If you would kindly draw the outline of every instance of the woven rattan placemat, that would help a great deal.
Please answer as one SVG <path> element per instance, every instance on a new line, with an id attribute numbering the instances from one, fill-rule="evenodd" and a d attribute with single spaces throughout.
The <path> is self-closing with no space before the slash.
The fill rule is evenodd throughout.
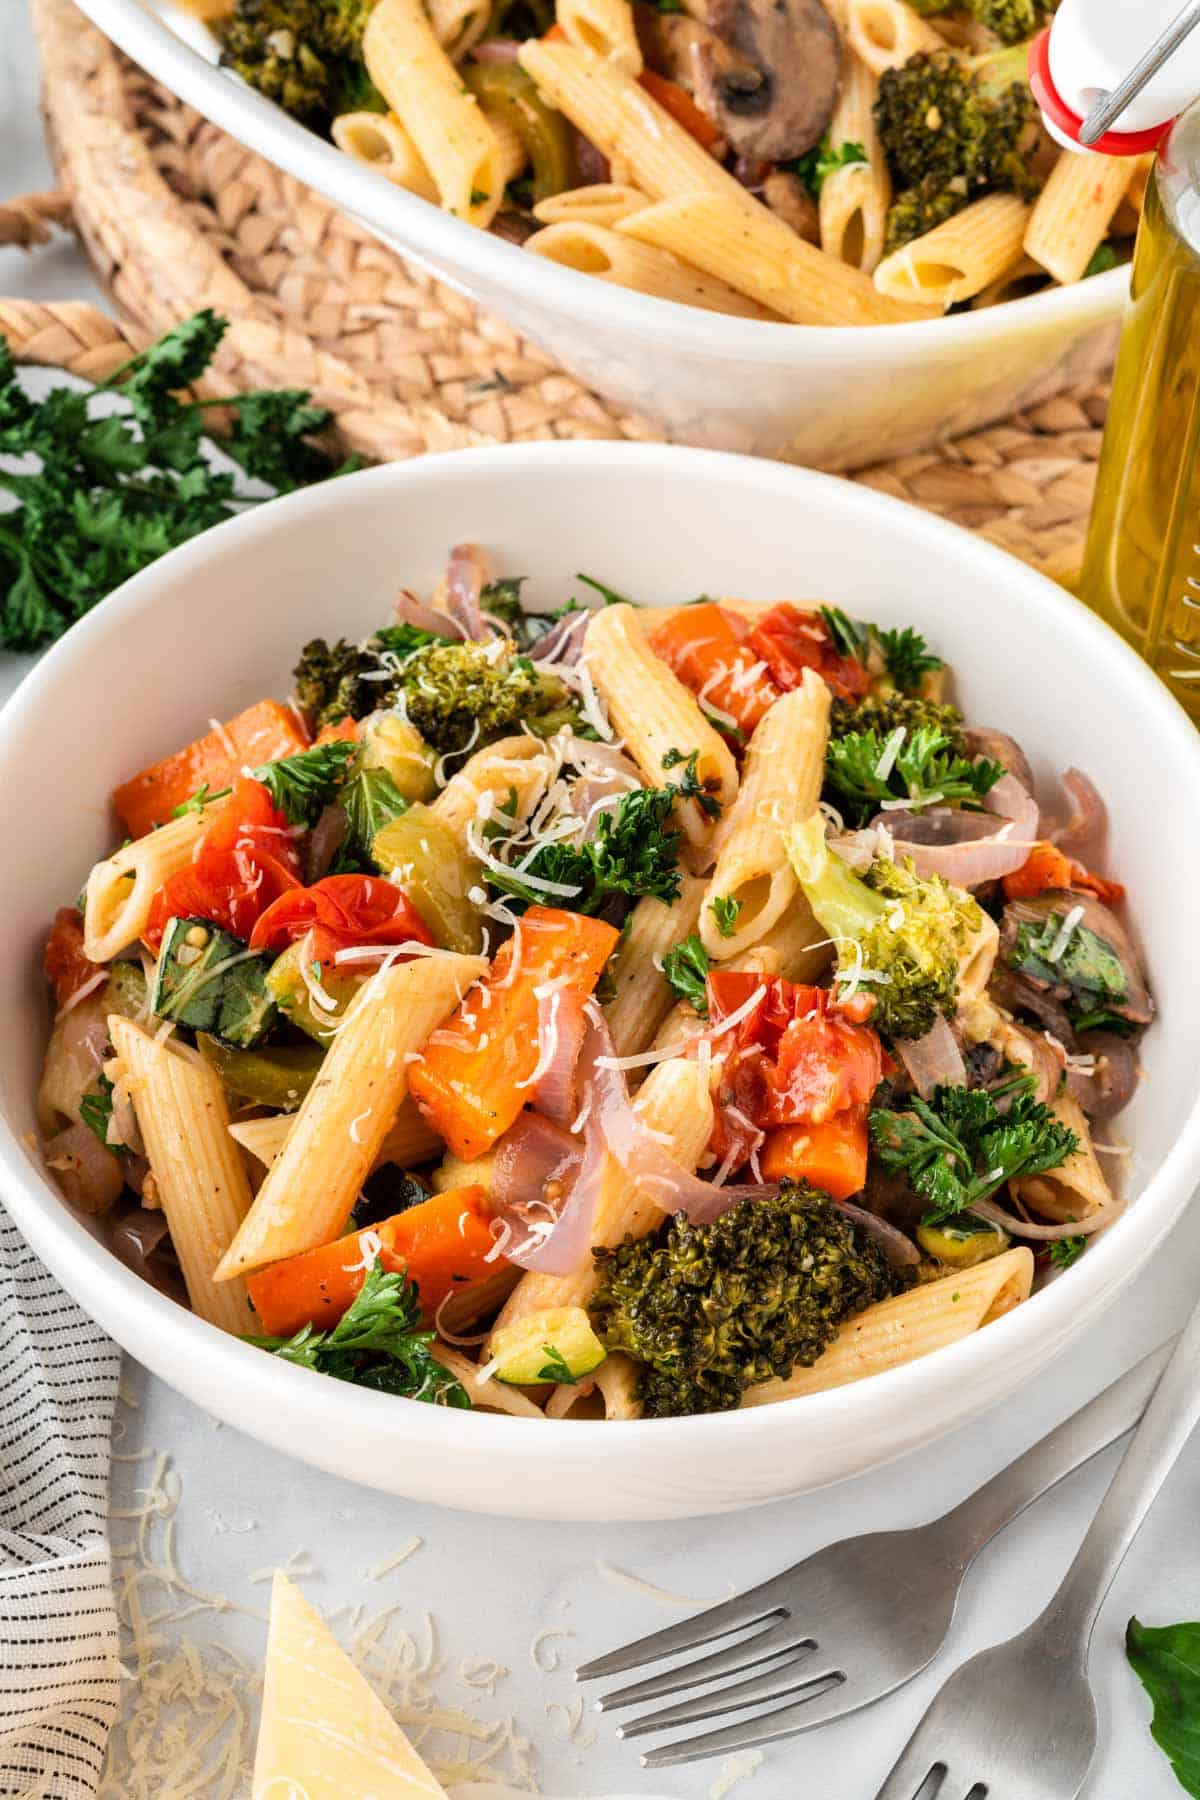
<path id="1" fill-rule="evenodd" d="M 100 377 L 139 345 L 203 305 L 232 320 L 219 357 L 222 386 L 304 386 L 333 410 L 343 446 L 376 461 L 493 442 L 575 437 L 654 439 L 655 427 L 588 390 L 496 319 L 389 250 L 323 199 L 216 129 L 129 63 L 67 0 L 33 0 L 43 68 L 45 116 L 62 192 L 0 204 L 0 242 L 34 247 L 56 225 L 77 230 L 122 325 L 89 306 L 0 302 L 0 327 L 18 359 Z M 965 525 L 1053 574 L 1064 576 L 1079 562 L 1108 390 L 1093 387 L 1072 391 L 973 436 L 864 471 L 855 478 Z"/>

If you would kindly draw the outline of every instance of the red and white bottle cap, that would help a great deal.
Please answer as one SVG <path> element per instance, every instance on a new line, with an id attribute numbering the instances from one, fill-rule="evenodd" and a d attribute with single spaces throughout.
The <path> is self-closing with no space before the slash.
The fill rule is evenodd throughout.
<path id="1" fill-rule="evenodd" d="M 1111 130 L 1089 147 L 1081 144 L 1079 134 L 1085 119 L 1102 96 L 1115 90 L 1179 16 L 1181 0 L 1062 0 L 1051 25 L 1030 48 L 1029 81 L 1051 135 L 1066 148 L 1081 152 L 1087 149 L 1106 155 L 1138 155 L 1156 149 L 1177 116 L 1200 95 L 1200 32 L 1187 37 L 1128 104 Z"/>

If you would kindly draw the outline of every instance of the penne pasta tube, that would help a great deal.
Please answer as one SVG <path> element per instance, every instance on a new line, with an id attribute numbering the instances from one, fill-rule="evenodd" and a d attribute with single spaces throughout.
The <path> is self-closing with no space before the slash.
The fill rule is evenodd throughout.
<path id="1" fill-rule="evenodd" d="M 620 219 L 648 205 L 650 200 L 643 192 L 629 185 L 607 182 L 567 190 L 538 202 L 533 208 L 533 216 L 544 225 L 564 223 L 585 223 L 610 227 Z"/>
<path id="2" fill-rule="evenodd" d="M 402 1168 L 426 1162 L 439 1154 L 444 1147 L 440 1138 L 425 1121 L 414 1101 L 409 1097 L 403 1102 L 378 1154 L 376 1166 L 392 1163 Z M 293 1113 L 278 1113 L 264 1117 L 233 1122 L 229 1128 L 230 1134 L 248 1153 L 267 1167 L 271 1166 L 281 1152 L 296 1119 Z M 467 1185 L 478 1177 L 468 1175 L 462 1182 L 447 1185 Z"/>
<path id="3" fill-rule="evenodd" d="M 662 957 L 696 928 L 707 884 L 705 878 L 683 875 L 679 897 L 669 905 L 651 896 L 639 900 L 630 914 L 626 928 L 606 971 L 614 994 L 604 1009 L 617 1056 L 626 1056 L 646 1050 L 672 1004 L 672 992 L 661 971 Z"/>
<path id="4" fill-rule="evenodd" d="M 435 204 L 439 198 L 438 189 L 407 131 L 392 115 L 365 111 L 338 116 L 332 123 L 331 134 L 335 143 L 348 156 L 382 174 L 397 185 Z"/>
<path id="5" fill-rule="evenodd" d="M 828 1390 L 907 1364 L 968 1337 L 1029 1298 L 1034 1270 L 1033 1253 L 1020 1246 L 968 1270 L 957 1272 L 870 1307 L 841 1326 L 834 1341 L 809 1369 L 798 1368 L 786 1379 L 773 1379 L 747 1389 L 741 1406 L 754 1407 Z"/>
<path id="6" fill-rule="evenodd" d="M 877 76 L 887 69 L 898 67 L 914 55 L 942 50 L 946 47 L 945 41 L 930 24 L 902 0 L 841 0 L 844 20 L 844 35 L 849 46 L 870 72 Z"/>
<path id="7" fill-rule="evenodd" d="M 500 740 L 476 752 L 446 785 L 431 806 L 432 814 L 448 828 L 461 836 L 478 813 L 481 801 L 488 795 L 506 803 L 511 790 L 516 790 L 519 816 L 523 814 L 530 797 L 545 780 L 547 765 L 546 747 L 542 741 L 526 735 Z"/>
<path id="8" fill-rule="evenodd" d="M 86 884 L 84 910 L 84 952 L 90 960 L 103 964 L 138 941 L 146 925 L 154 896 L 167 879 L 191 863 L 199 840 L 211 827 L 224 808 L 225 801 L 217 801 L 196 812 L 190 812 L 129 843 L 93 868 Z"/>
<path id="9" fill-rule="evenodd" d="M 975 296 L 1021 263 L 1030 212 L 1028 205 L 1012 195 L 995 194 L 976 201 L 947 221 L 886 257 L 874 272 L 877 289 L 897 299 L 935 303 L 943 309 Z"/>
<path id="10" fill-rule="evenodd" d="M 642 1125 L 661 1135 L 668 1153 L 686 1168 L 694 1169 L 711 1135 L 713 1115 L 705 1074 L 696 1063 L 675 1059 L 660 1062 L 649 1074 L 633 1106 Z M 628 1176 L 611 1156 L 606 1162 L 592 1233 L 592 1246 L 616 1246 L 627 1236 L 639 1237 L 656 1228 L 665 1215 L 639 1183 Z M 589 1255 L 579 1269 L 565 1276 L 526 1272 L 496 1322 L 496 1328 L 511 1325 L 535 1310 L 570 1305 L 585 1305 L 595 1285 L 594 1265 Z"/>
<path id="11" fill-rule="evenodd" d="M 420 0 L 377 0 L 363 34 L 363 55 L 369 75 L 412 140 L 437 188 L 442 207 L 473 224 L 488 225 L 503 201 L 504 183 L 497 140 L 473 95 L 468 92 L 436 36 Z"/>
<path id="12" fill-rule="evenodd" d="M 525 249 L 535 255 L 625 288 L 715 312 L 760 319 L 773 317 L 764 308 L 718 279 L 691 266 L 668 251 L 638 243 L 606 227 L 588 222 L 574 221 L 549 225 L 526 240 Z"/>
<path id="13" fill-rule="evenodd" d="M 229 1114 L 220 1078 L 195 1053 L 161 1040 L 118 1014 L 108 1020 L 110 1036 L 125 1079 L 193 1312 L 234 1335 L 253 1330 L 253 1316 L 243 1282 L 216 1283 L 215 1272 L 253 1203 L 245 1169 L 229 1133 Z"/>
<path id="14" fill-rule="evenodd" d="M 1064 1093 L 1051 1101 L 1051 1109 L 1057 1118 L 1076 1135 L 1080 1148 L 1060 1167 L 1038 1175 L 1019 1178 L 1010 1184 L 1013 1199 L 1041 1217 L 1059 1223 L 1065 1223 L 1113 1206 L 1113 1197 L 1095 1151 L 1088 1121 L 1078 1104 Z"/>
<path id="15" fill-rule="evenodd" d="M 818 805 L 823 780 L 830 714 L 830 693 L 825 683 L 813 670 L 806 670 L 802 686 L 780 696 L 762 717 L 751 736 L 737 798 L 721 828 L 720 849 L 700 917 L 700 939 L 710 959 L 720 962 L 736 960 L 794 908 L 808 912 L 784 846 L 783 833 L 809 816 Z M 731 931 L 723 933 L 718 922 L 718 902 L 737 908 Z"/>
<path id="16" fill-rule="evenodd" d="M 957 1002 L 960 1009 L 980 1000 L 984 995 L 995 965 L 999 944 L 999 926 L 987 913 L 981 913 L 981 923 L 960 952 L 957 991 Z"/>
<path id="17" fill-rule="evenodd" d="M 893 187 L 872 110 L 878 95 L 878 78 L 861 58 L 852 54 L 845 56 L 842 88 L 828 131 L 833 146 L 861 144 L 867 160 L 832 170 L 822 182 L 818 204 L 821 249 L 871 275 L 883 257 L 888 213 Z"/>
<path id="18" fill-rule="evenodd" d="M 634 25 L 634 15 L 630 0 L 556 0 L 556 19 L 569 43 L 602 58 L 611 65 L 635 77 L 642 72 L 643 58 Z"/>
<path id="19" fill-rule="evenodd" d="M 1095 253 L 1107 235 L 1115 213 L 1128 192 L 1136 171 L 1132 158 L 1077 154 L 1063 149 L 1031 211 L 1024 239 L 1024 251 L 1061 283 L 1070 285 L 1082 279 Z"/>
<path id="20" fill-rule="evenodd" d="M 581 662 L 607 705 L 612 725 L 650 785 L 659 787 L 670 779 L 670 771 L 696 754 L 695 774 L 699 785 L 720 809 L 732 803 L 737 791 L 737 770 L 730 750 L 706 718 L 695 698 L 647 644 L 633 607 L 623 602 L 594 613 L 588 625 Z M 686 836 L 694 845 L 708 842 L 714 820 L 695 799 L 681 803 L 677 810 Z"/>
<path id="21" fill-rule="evenodd" d="M 491 16 L 491 0 L 424 0 L 434 36 L 450 59 L 456 63 L 477 43 L 487 30 Z"/>
<path id="22" fill-rule="evenodd" d="M 358 993 L 337 1030 L 317 1078 L 296 1115 L 294 1126 L 216 1274 L 223 1281 L 331 1241 L 342 1229 L 367 1174 L 374 1165 L 408 1091 L 410 1064 L 434 1028 L 452 1011 L 466 987 L 485 967 L 481 958 L 444 953 L 382 968 Z"/>
<path id="23" fill-rule="evenodd" d="M 863 272 L 808 244 L 765 207 L 750 208 L 739 197 L 705 191 L 667 199 L 620 220 L 615 230 L 686 258 L 698 267 L 720 277 L 787 321 L 818 325 L 865 325 L 931 317 L 930 305 L 882 290 Z"/>
<path id="24" fill-rule="evenodd" d="M 775 971 L 785 979 L 796 982 L 816 982 L 821 978 L 832 958 L 833 948 L 824 929 L 817 924 L 810 909 L 798 893 L 795 902 L 773 926 L 760 937 L 751 954 L 770 954 L 777 965 Z"/>

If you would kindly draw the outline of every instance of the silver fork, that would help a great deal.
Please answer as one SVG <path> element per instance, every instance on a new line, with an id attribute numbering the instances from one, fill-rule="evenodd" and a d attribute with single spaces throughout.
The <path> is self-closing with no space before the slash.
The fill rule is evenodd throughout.
<path id="1" fill-rule="evenodd" d="M 1200 1417 L 1200 1307 L 1184 1333 L 1072 1565 L 1047 1609 L 1023 1633 L 972 1658 L 950 1677 L 928 1709 L 875 1800 L 1076 1800 L 1093 1760 L 1098 1732 L 1097 1711 L 1087 1678 L 1088 1651 L 1098 1615 L 1109 1588 L 1150 1507 Z"/>
<path id="2" fill-rule="evenodd" d="M 633 1719 L 617 1729 L 626 1739 L 765 1706 L 751 1718 L 658 1747 L 641 1758 L 648 1769 L 678 1764 L 788 1738 L 873 1702 L 917 1675 L 934 1658 L 949 1632 L 963 1576 L 985 1544 L 1038 1498 L 1134 1426 L 1172 1353 L 1171 1343 L 1154 1352 L 941 1519 L 922 1527 L 843 1539 L 744 1594 L 580 1666 L 578 1681 L 614 1676 L 739 1634 L 737 1643 L 603 1695 L 595 1704 L 600 1712 L 636 1705 L 701 1685 L 711 1690 Z"/>

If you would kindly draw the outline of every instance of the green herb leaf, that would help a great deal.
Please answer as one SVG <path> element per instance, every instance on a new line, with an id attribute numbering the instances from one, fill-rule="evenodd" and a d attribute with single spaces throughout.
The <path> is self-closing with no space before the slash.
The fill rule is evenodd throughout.
<path id="1" fill-rule="evenodd" d="M 286 1360 L 344 1381 L 417 1400 L 465 1408 L 471 1404 L 462 1386 L 430 1353 L 435 1333 L 421 1328 L 418 1287 L 401 1272 L 385 1272 L 377 1257 L 359 1292 L 341 1319 L 328 1331 L 317 1331 L 310 1323 L 288 1339 L 273 1337 L 250 1337 L 246 1340 Z"/>
<path id="2" fill-rule="evenodd" d="M 634 899 L 651 895 L 669 904 L 679 895 L 681 880 L 677 865 L 680 834 L 666 828 L 678 791 L 670 786 L 660 789 L 638 789 L 622 796 L 616 811 L 606 810 L 598 814 L 595 837 L 579 848 L 562 843 L 546 843 L 505 875 L 489 867 L 485 877 L 492 887 L 525 903 L 546 903 L 546 894 L 523 878 L 529 875 L 576 891 L 555 896 L 552 902 L 580 913 L 596 914 L 610 897 L 619 895 Z"/>
<path id="3" fill-rule="evenodd" d="M 1093 254 L 1084 272 L 1084 279 L 1109 271 L 1118 266 L 1119 258 L 1115 246 L 1106 241 L 1101 243 Z"/>
<path id="4" fill-rule="evenodd" d="M 822 606 L 819 610 L 840 655 L 860 661 L 864 661 L 870 645 L 871 627 L 852 619 L 843 611 L 837 607 Z"/>
<path id="5" fill-rule="evenodd" d="M 1002 764 L 983 758 L 972 760 L 958 753 L 952 738 L 936 726 L 917 726 L 911 729 L 900 727 L 885 737 L 874 729 L 831 737 L 827 746 L 825 778 L 826 790 L 852 825 L 864 825 L 884 801 L 905 800 L 913 810 L 945 801 L 958 801 L 976 809 L 1005 772 Z"/>
<path id="6" fill-rule="evenodd" d="M 1157 1628 L 1144 1626 L 1132 1617 L 1126 1630 L 1126 1656 L 1154 1705 L 1151 1734 L 1170 1762 L 1181 1787 L 1190 1795 L 1200 1798 L 1200 1622 L 1186 1622 Z"/>
<path id="7" fill-rule="evenodd" d="M 393 819 L 408 810 L 409 802 L 399 791 L 388 772 L 384 768 L 361 769 L 339 792 L 346 820 L 345 836 L 333 864 L 333 872 L 373 872 L 377 867 L 370 853 L 375 835 Z"/>
<path id="8" fill-rule="evenodd" d="M 899 689 L 905 693 L 915 693 L 920 689 L 924 675 L 945 667 L 942 659 L 930 651 L 926 641 L 920 633 L 910 627 L 891 629 L 872 626 L 871 630 L 883 654 L 888 672 Z"/>
<path id="9" fill-rule="evenodd" d="M 1049 1261 L 1058 1268 L 1069 1268 L 1084 1254 L 1088 1245 L 1087 1236 L 1077 1235 L 1066 1238 L 1053 1240 L 1049 1244 Z"/>
<path id="10" fill-rule="evenodd" d="M 357 754 L 358 746 L 349 740 L 335 739 L 291 757 L 262 765 L 254 770 L 254 776 L 268 788 L 274 806 L 286 816 L 290 824 L 310 829 L 324 808 L 337 796 L 346 778 L 349 766 Z"/>
<path id="11" fill-rule="evenodd" d="M 677 748 L 670 748 L 662 758 L 662 767 L 667 770 L 682 766 L 683 773 L 673 790 L 680 798 L 695 799 L 703 812 L 710 818 L 719 817 L 723 809 L 720 801 L 703 786 L 698 775 L 698 749 L 686 756 Z"/>
<path id="12" fill-rule="evenodd" d="M 857 142 L 844 142 L 834 149 L 829 135 L 827 131 L 818 145 L 801 156 L 784 165 L 791 172 L 796 174 L 816 199 L 819 195 L 826 179 L 838 169 L 865 164 L 868 160 L 864 145 Z"/>
<path id="13" fill-rule="evenodd" d="M 724 939 L 732 937 L 736 930 L 738 916 L 743 906 L 743 902 L 730 896 L 719 895 L 710 904 L 710 909 L 713 913 L 719 935 Z"/>
<path id="14" fill-rule="evenodd" d="M 707 1019 L 709 1015 L 707 992 L 707 979 L 710 966 L 708 957 L 697 933 L 693 932 L 664 955 L 662 963 L 663 973 L 677 999 L 690 1003 L 700 1018 Z"/>
<path id="15" fill-rule="evenodd" d="M 884 1168 L 906 1175 L 915 1192 L 929 1203 L 922 1223 L 934 1226 L 990 1197 L 1011 1180 L 1058 1167 L 1079 1148 L 1077 1136 L 1057 1120 L 1050 1108 L 1035 1100 L 1032 1079 L 1016 1075 L 995 1091 L 938 1086 L 928 1102 L 913 1094 L 904 1100 L 905 1111 L 871 1110 L 870 1134 Z"/>
<path id="16" fill-rule="evenodd" d="M 84 1095 L 79 1102 L 80 1118 L 93 1132 L 102 1144 L 109 1146 L 108 1131 L 113 1112 L 113 1097 L 114 1085 L 102 1072 L 98 1078 L 96 1091 Z"/>
<path id="17" fill-rule="evenodd" d="M 626 597 L 602 582 L 581 572 L 576 572 L 576 578 L 584 583 L 600 595 L 606 605 L 623 604 L 635 604 Z"/>
<path id="18" fill-rule="evenodd" d="M 547 1360 L 546 1363 L 538 1372 L 537 1380 L 575 1386 L 579 1378 L 572 1373 L 566 1360 L 554 1345 L 544 1344 L 541 1349 Z"/>

